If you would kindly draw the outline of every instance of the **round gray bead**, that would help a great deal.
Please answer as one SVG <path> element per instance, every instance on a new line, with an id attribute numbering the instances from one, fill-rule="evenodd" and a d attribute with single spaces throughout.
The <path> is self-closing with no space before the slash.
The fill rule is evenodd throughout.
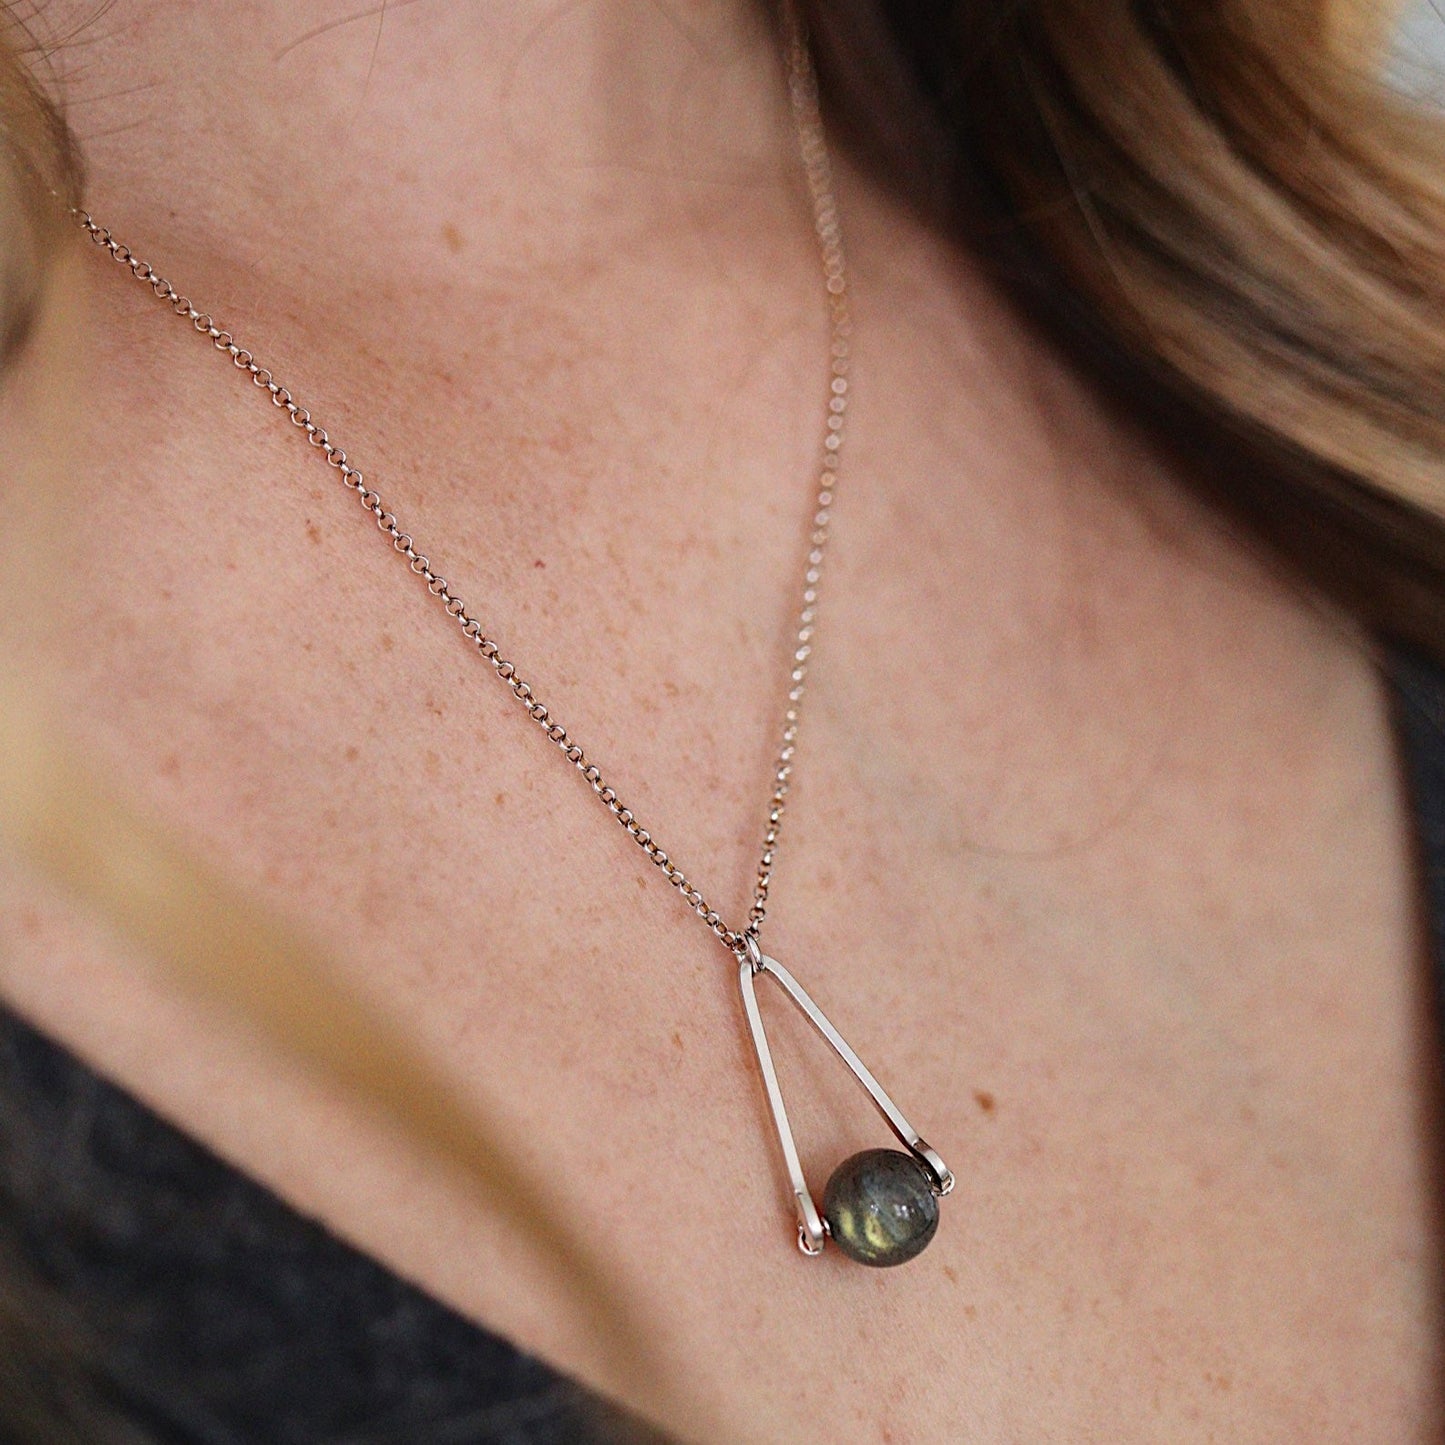
<path id="1" fill-rule="evenodd" d="M 936 1233 L 939 1211 L 932 1179 L 922 1164 L 912 1155 L 889 1149 L 871 1149 L 855 1154 L 838 1165 L 825 1189 L 822 1212 L 834 1242 L 851 1258 L 869 1266 L 893 1266 L 910 1260 L 924 1249 Z"/>

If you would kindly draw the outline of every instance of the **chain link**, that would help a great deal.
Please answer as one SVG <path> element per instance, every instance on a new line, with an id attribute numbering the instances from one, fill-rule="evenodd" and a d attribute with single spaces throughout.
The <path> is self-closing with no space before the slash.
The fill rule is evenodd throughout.
<path id="1" fill-rule="evenodd" d="M 243 371 L 337 472 L 391 543 L 546 736 L 580 773 L 597 797 L 725 947 L 741 957 L 765 920 L 777 849 L 792 776 L 800 714 L 816 622 L 818 596 L 831 519 L 848 396 L 851 324 L 845 258 L 828 148 L 819 106 L 817 84 L 805 36 L 795 23 L 788 38 L 788 96 L 810 197 L 830 316 L 829 389 L 826 424 L 780 744 L 747 925 L 742 931 L 731 928 L 678 864 L 657 843 L 567 730 L 553 715 L 424 554 L 381 497 L 305 407 L 231 334 L 82 209 L 74 214 L 84 233 Z"/>

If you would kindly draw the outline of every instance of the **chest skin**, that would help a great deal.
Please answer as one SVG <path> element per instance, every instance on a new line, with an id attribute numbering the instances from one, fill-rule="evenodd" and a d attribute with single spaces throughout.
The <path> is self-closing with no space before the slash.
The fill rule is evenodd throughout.
<path id="1" fill-rule="evenodd" d="M 41 636 L 70 731 L 136 800 L 274 909 L 305 923 L 356 986 L 513 1132 L 571 1223 L 641 1306 L 674 1378 L 621 1376 L 566 1294 L 407 1141 L 380 1131 L 233 1020 L 181 999 L 97 925 L 12 862 L 3 881 L 4 994 L 25 1013 L 294 1203 L 471 1316 L 692 1438 L 766 1440 L 1421 1440 L 1439 1438 L 1439 1310 L 1432 1031 L 1406 816 L 1383 698 L 1365 643 L 1196 512 L 1162 464 L 970 277 L 923 242 L 872 246 L 898 218 L 855 206 L 860 300 L 851 430 L 795 778 L 765 943 L 809 989 L 959 1176 L 931 1249 L 893 1272 L 801 1257 L 729 959 L 540 737 L 312 454 L 199 343 L 118 274 L 93 276 L 79 378 L 89 449 L 65 482 L 67 587 Z M 402 284 L 324 326 L 215 257 L 183 256 L 169 266 L 297 389 L 661 842 L 729 916 L 745 905 L 763 822 L 822 402 L 821 318 L 769 269 L 716 287 L 684 269 L 604 269 L 572 289 L 466 296 L 388 336 L 384 318 L 408 312 Z M 769 1032 L 809 1177 L 887 1137 L 842 1068 L 765 989 Z M 754 308 L 721 340 L 706 318 L 739 294 Z M 697 324 L 664 325 L 677 295 L 701 296 Z M 17 447 L 42 435 L 33 408 L 10 431 Z"/>

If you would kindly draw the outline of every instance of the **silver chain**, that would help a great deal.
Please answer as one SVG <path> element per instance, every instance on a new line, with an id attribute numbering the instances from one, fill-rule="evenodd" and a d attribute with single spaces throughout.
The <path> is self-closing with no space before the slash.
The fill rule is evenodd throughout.
<path id="1" fill-rule="evenodd" d="M 823 563 L 828 539 L 847 403 L 851 324 L 845 257 L 815 74 L 804 34 L 795 23 L 788 40 L 788 89 L 812 208 L 830 315 L 830 378 L 826 425 L 779 751 L 746 929 L 732 930 L 700 890 L 657 843 L 567 730 L 551 713 L 425 555 L 363 475 L 287 388 L 227 331 L 82 210 L 75 217 L 88 236 L 251 378 L 335 469 L 392 544 L 547 737 L 579 772 L 599 799 L 713 933 L 735 954 L 743 955 L 765 920 L 778 842 L 792 776 L 800 713 L 812 648 Z"/>

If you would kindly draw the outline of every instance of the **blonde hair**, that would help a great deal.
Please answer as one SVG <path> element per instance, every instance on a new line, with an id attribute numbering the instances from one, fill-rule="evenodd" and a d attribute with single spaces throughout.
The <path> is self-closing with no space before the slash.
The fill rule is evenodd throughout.
<path id="1" fill-rule="evenodd" d="M 1307 0 L 1036 0 L 1023 5 L 811 0 L 805 6 L 833 114 L 873 170 L 984 261 L 1002 285 L 1131 416 L 1146 423 L 1178 459 L 1180 474 L 1316 585 L 1379 630 L 1445 657 L 1445 124 L 1384 84 L 1379 6 L 1369 9 L 1369 27 L 1344 27 L 1360 7 Z"/>

